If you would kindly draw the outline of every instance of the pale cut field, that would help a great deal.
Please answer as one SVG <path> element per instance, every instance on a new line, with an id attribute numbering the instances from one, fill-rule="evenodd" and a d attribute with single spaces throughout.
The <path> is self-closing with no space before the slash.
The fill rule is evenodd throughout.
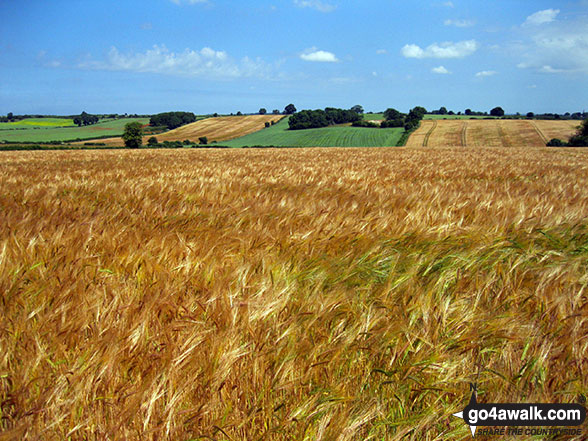
<path id="1" fill-rule="evenodd" d="M 423 147 L 367 149 L 212 149 L 0 152 L 0 440 L 248 441 L 334 440 L 413 441 L 472 440 L 468 426 L 451 414 L 463 410 L 470 398 L 469 382 L 478 382 L 480 402 L 573 402 L 588 394 L 588 153 L 587 149 L 509 148 L 477 149 Z"/>
<path id="2" fill-rule="evenodd" d="M 207 118 L 169 131 L 162 134 L 145 136 L 143 138 L 143 145 L 146 145 L 148 140 L 151 136 L 155 136 L 160 143 L 166 141 L 179 141 L 190 140 L 196 145 L 200 137 L 207 136 L 209 144 L 213 141 L 220 142 L 236 138 L 261 130 L 265 128 L 265 123 L 273 121 L 278 122 L 284 115 L 267 115 L 224 116 Z M 109 138 L 95 141 L 109 145 L 118 146 L 124 145 L 122 138 Z"/>
<path id="3" fill-rule="evenodd" d="M 484 120 L 423 120 L 420 127 L 410 137 L 407 143 L 409 147 L 426 146 L 436 147 L 444 146 L 491 147 L 543 147 L 551 138 L 559 138 L 566 141 L 574 134 L 579 123 L 578 121 L 509 120 L 502 120 L 498 119 Z"/>

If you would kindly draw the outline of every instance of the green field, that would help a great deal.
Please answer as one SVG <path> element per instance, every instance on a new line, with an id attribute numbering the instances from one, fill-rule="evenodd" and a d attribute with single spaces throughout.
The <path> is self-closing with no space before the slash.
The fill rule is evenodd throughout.
<path id="1" fill-rule="evenodd" d="M 56 127 L 22 126 L 16 127 L 11 130 L 4 129 L 0 131 L 0 142 L 5 141 L 11 142 L 34 143 L 58 141 L 69 141 L 93 139 L 108 137 L 118 136 L 122 135 L 125 124 L 135 121 L 139 121 L 143 124 L 148 124 L 149 118 L 124 118 L 126 119 L 104 120 L 96 124 L 88 126 L 80 127 L 73 125 L 69 127 Z M 61 119 L 51 119 L 35 119 L 35 121 L 72 121 Z"/>
<path id="2" fill-rule="evenodd" d="M 363 120 L 369 121 L 372 120 L 384 120 L 384 114 L 382 113 L 367 113 L 363 114 Z"/>
<path id="3" fill-rule="evenodd" d="M 75 125 L 72 119 L 62 118 L 28 118 L 13 122 L 0 123 L 0 130 L 12 130 L 17 129 L 36 128 L 59 127 L 71 127 Z"/>
<path id="4" fill-rule="evenodd" d="M 284 119 L 275 125 L 257 132 L 232 140 L 221 143 L 230 147 L 259 146 L 295 147 L 369 147 L 396 146 L 403 132 L 402 128 L 375 129 L 346 126 L 333 126 L 315 129 L 297 130 L 288 130 L 288 118 Z"/>

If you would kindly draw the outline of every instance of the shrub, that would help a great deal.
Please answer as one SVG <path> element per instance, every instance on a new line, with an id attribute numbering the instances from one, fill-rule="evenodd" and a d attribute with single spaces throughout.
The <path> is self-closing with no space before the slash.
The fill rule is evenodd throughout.
<path id="1" fill-rule="evenodd" d="M 377 128 L 380 126 L 374 122 L 362 120 L 360 121 L 356 121 L 352 123 L 352 126 L 355 127 Z"/>
<path id="2" fill-rule="evenodd" d="M 184 146 L 185 145 L 189 145 L 193 143 L 189 140 L 187 139 L 183 141 Z"/>
<path id="3" fill-rule="evenodd" d="M 201 136 L 203 137 L 199 137 L 199 142 L 201 145 L 205 145 L 208 144 L 208 138 L 205 136 Z"/>
<path id="4" fill-rule="evenodd" d="M 270 127 L 270 123 L 269 122 L 265 122 L 265 128 L 266 128 Z"/>
<path id="5" fill-rule="evenodd" d="M 547 146 L 556 147 L 566 146 L 566 143 L 560 139 L 556 138 L 552 138 L 547 144 Z"/>
<path id="6" fill-rule="evenodd" d="M 150 146 L 154 146 L 158 144 L 158 141 L 156 137 L 153 136 L 148 139 L 147 144 Z"/>

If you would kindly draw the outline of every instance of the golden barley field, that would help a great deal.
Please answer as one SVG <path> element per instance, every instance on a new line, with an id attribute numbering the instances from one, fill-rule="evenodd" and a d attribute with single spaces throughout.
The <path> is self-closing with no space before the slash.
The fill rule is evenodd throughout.
<path id="1" fill-rule="evenodd" d="M 557 138 L 567 141 L 576 131 L 579 122 L 567 120 L 510 120 L 492 119 L 488 120 L 476 119 L 469 120 L 461 119 L 453 120 L 422 120 L 420 126 L 408 139 L 407 146 L 412 147 L 426 146 L 431 147 L 447 146 L 484 147 L 544 147 L 550 139 Z"/>
<path id="2" fill-rule="evenodd" d="M 588 152 L 584 149 L 374 148 L 370 149 L 157 150 L 1 152 L 0 161 L 0 440 L 241 440 L 471 440 L 469 427 L 450 414 L 463 410 L 470 398 L 469 382 L 478 382 L 479 402 L 573 402 L 588 394 Z"/>
<path id="3" fill-rule="evenodd" d="M 183 141 L 187 139 L 197 143 L 199 138 L 204 136 L 207 137 L 209 142 L 216 141 L 225 141 L 239 137 L 264 129 L 266 122 L 278 121 L 283 118 L 283 115 L 264 114 L 264 115 L 224 116 L 207 118 L 190 124 L 185 125 L 156 136 L 158 142 L 171 141 Z M 108 145 L 119 146 L 125 145 L 121 137 L 98 140 Z M 143 144 L 146 145 L 148 140 L 153 135 L 143 136 Z"/>

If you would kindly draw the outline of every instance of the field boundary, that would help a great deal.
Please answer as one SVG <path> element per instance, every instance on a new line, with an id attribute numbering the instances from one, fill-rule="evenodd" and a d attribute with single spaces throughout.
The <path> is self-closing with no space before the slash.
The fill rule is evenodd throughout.
<path id="1" fill-rule="evenodd" d="M 462 146 L 465 147 L 467 146 L 467 140 L 466 136 L 467 126 L 468 126 L 467 121 L 464 121 L 461 132 L 461 138 Z"/>
<path id="2" fill-rule="evenodd" d="M 539 128 L 535 122 L 536 121 L 530 121 L 531 124 L 537 133 L 539 135 L 546 145 L 549 141 L 547 138 Z"/>
<path id="3" fill-rule="evenodd" d="M 428 145 L 429 139 L 433 132 L 437 126 L 437 120 L 433 120 L 433 124 L 432 126 L 425 136 L 423 142 L 423 147 L 429 146 Z"/>

